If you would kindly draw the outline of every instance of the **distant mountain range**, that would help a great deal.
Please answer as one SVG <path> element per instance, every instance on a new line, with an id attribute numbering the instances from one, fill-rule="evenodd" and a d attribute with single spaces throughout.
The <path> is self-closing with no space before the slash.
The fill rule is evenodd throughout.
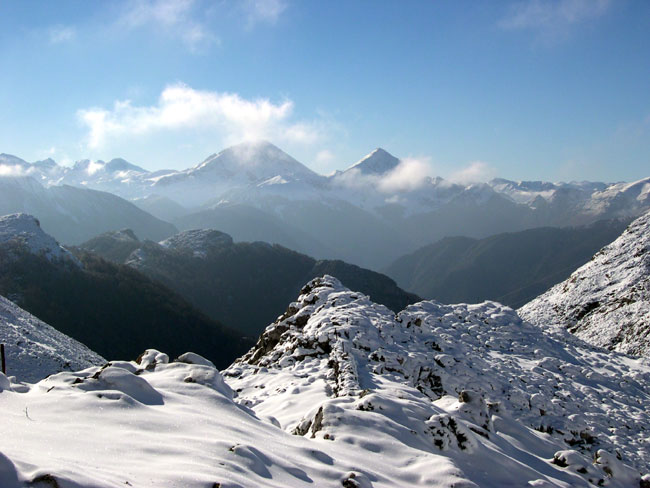
<path id="1" fill-rule="evenodd" d="M 297 295 L 305 282 L 324 274 L 332 274 L 396 312 L 421 299 L 417 296 L 402 290 L 387 276 L 337 260 L 318 260 L 283 247 L 262 242 L 248 242 L 234 243 L 230 235 L 214 230 L 191 230 L 180 233 L 159 243 L 148 241 L 140 242 L 131 229 L 103 234 L 81 245 L 82 248 L 117 263 L 123 263 L 174 290 L 207 315 L 226 324 L 231 324 L 243 333 L 257 338 L 266 326 L 285 311 L 288 303 Z"/>
<path id="2" fill-rule="evenodd" d="M 629 223 L 629 219 L 598 221 L 586 226 L 562 228 L 542 227 L 523 231 L 499 234 L 482 239 L 474 239 L 466 237 L 448 237 L 400 258 L 382 271 L 397 281 L 399 286 L 428 299 L 434 299 L 446 303 L 477 303 L 487 300 L 493 300 L 516 308 L 523 305 L 567 277 L 575 270 L 590 260 L 594 253 L 617 238 Z"/>
<path id="3" fill-rule="evenodd" d="M 319 175 L 268 142 L 237 144 L 211 156 L 199 164 L 183 171 L 167 170 L 151 172 L 120 159 L 108 161 L 80 161 L 70 168 L 61 167 L 51 160 L 28 163 L 14 156 L 0 155 L 1 174 L 33 178 L 52 190 L 63 184 L 107 191 L 133 201 L 136 205 L 183 230 L 200 227 L 208 227 L 227 232 L 236 240 L 261 240 L 279 244 L 322 258 L 337 258 L 375 269 L 385 267 L 400 256 L 449 236 L 463 236 L 475 238 L 543 226 L 561 227 L 587 224 L 603 219 L 636 217 L 650 208 L 650 178 L 631 183 L 576 183 L 520 182 L 498 179 L 485 183 L 461 185 L 436 177 L 416 179 L 403 177 L 404 162 L 379 148 L 347 169 L 328 176 Z M 133 225 L 122 225 L 108 230 L 129 227 L 144 239 L 148 236 Z"/>
<path id="4" fill-rule="evenodd" d="M 106 192 L 65 185 L 44 186 L 33 178 L 21 176 L 19 177 L 0 177 L 0 215 L 24 212 L 37 216 L 44 230 L 65 244 L 76 244 L 84 241 L 97 234 L 125 226 L 135 229 L 144 237 L 158 240 L 171 235 L 177 231 L 173 225 L 154 217 L 127 200 Z"/>

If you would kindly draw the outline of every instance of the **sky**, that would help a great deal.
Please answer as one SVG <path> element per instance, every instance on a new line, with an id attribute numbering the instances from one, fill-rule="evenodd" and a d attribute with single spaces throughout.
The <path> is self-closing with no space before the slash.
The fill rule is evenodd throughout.
<path id="1" fill-rule="evenodd" d="M 118 156 L 150 170 L 166 168 L 184 169 L 233 144 L 254 139 L 267 139 L 322 175 L 347 167 L 380 146 L 397 157 L 418 159 L 435 175 L 460 181 L 485 181 L 496 176 L 519 180 L 563 180 L 633 181 L 650 175 L 650 2 L 639 0 L 422 1 L 410 0 L 301 1 L 297 0 L 194 0 L 72 1 L 0 0 L 0 151 L 33 161 L 50 157 L 65 165 L 84 158 L 109 160 Z"/>

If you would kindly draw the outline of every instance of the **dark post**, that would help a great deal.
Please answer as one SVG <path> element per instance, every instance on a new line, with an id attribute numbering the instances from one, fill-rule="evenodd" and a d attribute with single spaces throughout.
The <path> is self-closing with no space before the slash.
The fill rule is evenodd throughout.
<path id="1" fill-rule="evenodd" d="M 5 352 L 5 348 L 4 344 L 0 344 L 0 352 L 2 367 L 2 373 L 5 374 L 6 374 Z"/>

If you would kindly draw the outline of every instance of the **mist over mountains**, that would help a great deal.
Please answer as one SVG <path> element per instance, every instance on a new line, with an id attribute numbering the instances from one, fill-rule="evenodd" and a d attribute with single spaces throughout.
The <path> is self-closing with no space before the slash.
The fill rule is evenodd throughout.
<path id="1" fill-rule="evenodd" d="M 618 237 L 629 224 L 629 219 L 602 220 L 585 226 L 556 228 L 544 227 L 515 232 L 503 233 L 480 239 L 464 237 L 447 237 L 398 259 L 383 270 L 403 288 L 428 299 L 433 299 L 446 303 L 477 303 L 487 300 L 494 300 L 514 308 L 522 306 L 555 284 L 565 279 L 575 270 L 590 260 L 595 253 Z"/>
<path id="2" fill-rule="evenodd" d="M 45 186 L 45 192 L 72 192 L 64 184 L 110 192 L 128 200 L 179 229 L 212 228 L 228 233 L 237 241 L 261 240 L 282 245 L 318 258 L 340 259 L 373 269 L 380 269 L 403 255 L 448 236 L 464 236 L 474 238 L 544 226 L 562 227 L 588 224 L 603 219 L 636 217 L 650 207 L 650 178 L 631 183 L 573 182 L 569 183 L 523 182 L 495 179 L 487 183 L 458 184 L 414 170 L 412 161 L 398 159 L 382 149 L 377 149 L 347 169 L 328 176 L 319 175 L 269 142 L 241 143 L 226 149 L 185 170 L 149 171 L 120 159 L 108 161 L 81 161 L 68 169 L 48 160 L 31 164 L 12 156 L 0 156 L 0 175 L 22 175 L 23 186 L 33 185 L 32 193 L 38 191 L 37 181 Z M 122 224 L 83 233 L 86 239 L 79 239 L 80 230 L 71 236 L 52 226 L 52 233 L 63 242 L 77 243 L 105 231 L 131 227 L 142 239 L 156 232 L 156 240 L 172 235 L 176 229 L 149 220 L 140 224 L 145 230 L 126 222 L 127 217 L 134 221 L 136 212 L 122 209 Z M 3 191 L 0 207 L 7 212 L 38 210 L 22 193 L 11 199 Z M 91 201 L 100 197 L 93 193 L 78 193 L 77 201 Z M 42 217 L 44 227 L 48 230 L 47 219 Z"/>

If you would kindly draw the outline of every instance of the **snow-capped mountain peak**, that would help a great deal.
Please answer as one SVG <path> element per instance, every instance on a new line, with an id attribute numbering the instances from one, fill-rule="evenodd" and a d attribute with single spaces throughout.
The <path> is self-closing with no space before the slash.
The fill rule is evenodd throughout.
<path id="1" fill-rule="evenodd" d="M 363 174 L 382 175 L 394 169 L 400 164 L 400 160 L 381 148 L 377 148 L 356 163 L 344 171 L 356 170 Z"/>
<path id="2" fill-rule="evenodd" d="M 42 255 L 49 259 L 63 259 L 74 263 L 80 265 L 78 259 L 71 254 L 68 250 L 59 245 L 57 241 L 41 229 L 39 221 L 33 216 L 23 213 L 17 213 L 0 217 L 0 244 L 4 245 L 10 243 L 18 245 L 21 249 L 37 255 Z"/>
<path id="3" fill-rule="evenodd" d="M 265 141 L 256 141 L 241 143 L 227 148 L 215 155 L 211 156 L 195 167 L 195 171 L 224 171 L 232 174 L 242 171 L 248 172 L 251 177 L 255 180 L 267 179 L 278 175 L 295 177 L 306 176 L 313 177 L 317 174 L 274 145 Z"/>

